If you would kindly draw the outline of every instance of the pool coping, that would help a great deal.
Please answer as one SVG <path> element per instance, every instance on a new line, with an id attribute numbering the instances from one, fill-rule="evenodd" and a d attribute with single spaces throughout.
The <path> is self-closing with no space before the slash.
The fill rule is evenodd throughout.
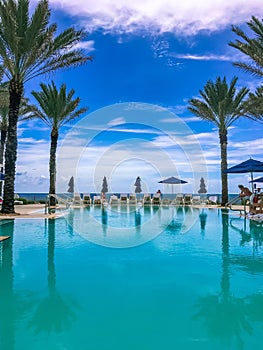
<path id="1" fill-rule="evenodd" d="M 27 205 L 15 205 L 15 214 L 0 214 L 0 220 L 13 219 L 28 218 L 32 219 L 34 218 L 39 219 L 43 218 L 44 219 L 55 219 L 59 218 L 64 217 L 65 213 L 61 207 L 61 211 L 57 211 L 56 213 L 51 214 L 45 213 L 45 204 L 29 204 Z M 192 208 L 196 208 L 217 209 L 223 209 L 226 207 L 218 205 L 197 204 L 195 205 L 191 205 Z M 235 206 L 236 212 L 237 213 L 238 211 L 243 209 L 243 206 Z M 159 206 L 162 207 L 164 206 Z"/>

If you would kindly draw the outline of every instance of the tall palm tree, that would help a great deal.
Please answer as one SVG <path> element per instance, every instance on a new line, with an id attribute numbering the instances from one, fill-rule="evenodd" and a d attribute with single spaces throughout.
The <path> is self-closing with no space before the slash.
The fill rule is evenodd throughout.
<path id="1" fill-rule="evenodd" d="M 243 53 L 250 58 L 250 62 L 235 62 L 234 65 L 240 68 L 245 71 L 257 76 L 262 77 L 263 75 L 263 19 L 260 20 L 253 16 L 252 18 L 247 24 L 249 28 L 252 32 L 254 34 L 253 37 L 249 37 L 243 30 L 236 26 L 232 26 L 232 30 L 239 38 L 234 42 L 230 42 L 229 45 L 237 49 Z"/>
<path id="2" fill-rule="evenodd" d="M 245 111 L 244 111 L 246 116 L 251 119 L 262 123 L 263 121 L 263 86 L 261 86 L 256 89 L 254 93 L 249 93 L 249 97 L 245 104 Z"/>
<path id="3" fill-rule="evenodd" d="M 53 196 L 56 192 L 56 153 L 60 127 L 78 117 L 87 111 L 85 107 L 78 109 L 80 98 L 72 99 L 75 92 L 72 88 L 67 94 L 65 83 L 62 85 L 59 90 L 56 87 L 53 81 L 50 85 L 40 84 L 42 90 L 39 92 L 33 91 L 32 94 L 38 102 L 39 107 L 32 105 L 28 106 L 27 112 L 29 113 L 24 119 L 40 118 L 51 130 L 51 134 L 50 135 L 51 139 L 50 152 L 49 169 L 50 181 L 49 194 Z M 55 198 L 50 195 L 50 205 L 55 206 Z"/>
<path id="4" fill-rule="evenodd" d="M 9 83 L 9 90 L 10 98 L 9 107 L 8 130 L 5 157 L 5 172 L 4 195 L 2 207 L 2 213 L 14 213 L 14 189 L 15 173 L 17 153 L 17 125 L 20 105 L 25 83 L 30 80 L 38 76 L 49 73 L 61 68 L 66 68 L 81 65 L 92 58 L 86 55 L 81 49 L 76 49 L 75 46 L 84 36 L 83 30 L 76 30 L 72 28 L 67 29 L 56 36 L 57 24 L 49 24 L 51 12 L 47 0 L 40 0 L 30 18 L 29 0 L 1 0 L 0 5 L 0 63 L 4 68 L 4 73 Z"/>
<path id="5" fill-rule="evenodd" d="M 6 141 L 8 128 L 8 124 L 9 102 L 9 95 L 7 83 L 0 83 L 0 134 L 1 132 L 0 139 L 0 169 L 2 174 L 3 172 L 4 153 Z M 3 183 L 0 179 L 0 196 L 2 196 L 2 187 Z M 3 76 L 3 71 L 4 70 L 0 69 L 0 80 L 2 80 Z"/>
<path id="6" fill-rule="evenodd" d="M 219 76 L 215 83 L 208 81 L 204 87 L 204 91 L 200 90 L 201 99 L 194 98 L 188 101 L 190 105 L 188 108 L 191 112 L 202 119 L 213 123 L 218 129 L 221 151 L 221 172 L 222 194 L 222 205 L 225 205 L 228 201 L 228 187 L 227 174 L 224 172 L 227 168 L 227 154 L 228 132 L 228 128 L 242 115 L 243 111 L 244 100 L 249 90 L 247 88 L 243 88 L 237 93 L 236 88 L 237 77 L 233 78 L 229 86 L 228 85 L 225 76 L 222 80 Z"/>

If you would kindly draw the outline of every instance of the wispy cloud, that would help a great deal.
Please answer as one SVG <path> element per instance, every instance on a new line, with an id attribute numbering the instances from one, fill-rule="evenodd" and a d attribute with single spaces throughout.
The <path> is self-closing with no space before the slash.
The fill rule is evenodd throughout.
<path id="1" fill-rule="evenodd" d="M 90 41 L 84 41 L 80 42 L 74 46 L 74 49 L 84 49 L 88 52 L 91 52 L 95 50 L 94 44 L 96 43 L 92 40 L 88 40 Z"/>
<path id="2" fill-rule="evenodd" d="M 52 6 L 67 12 L 71 15 L 80 16 L 82 24 L 90 31 L 98 29 L 102 29 L 106 32 L 125 33 L 146 32 L 159 33 L 170 32 L 182 35 L 194 35 L 202 31 L 206 31 L 210 32 L 225 28 L 231 24 L 237 24 L 248 20 L 250 16 L 258 13 L 262 14 L 262 0 L 250 0 L 252 1 L 236 0 L 229 1 L 221 0 L 199 0 L 198 2 L 195 0 L 181 1 L 181 2 L 169 0 L 146 0 L 142 2 L 141 0 L 136 0 L 129 2 L 122 0 L 115 0 L 114 2 L 107 0 L 85 1 L 87 0 L 49 0 Z"/>
<path id="3" fill-rule="evenodd" d="M 217 55 L 213 54 L 203 55 L 183 54 L 176 54 L 170 53 L 169 55 L 176 58 L 180 59 L 189 60 L 210 61 L 231 61 L 236 60 L 232 57 L 234 56 L 222 55 Z"/>

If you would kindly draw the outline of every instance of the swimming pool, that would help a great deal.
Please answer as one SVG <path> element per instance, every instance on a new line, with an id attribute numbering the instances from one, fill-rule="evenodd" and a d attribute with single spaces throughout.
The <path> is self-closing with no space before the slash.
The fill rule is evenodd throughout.
<path id="1" fill-rule="evenodd" d="M 70 211 L 67 217 L 55 220 L 29 219 L 4 220 L 0 222 L 0 236 L 9 235 L 10 239 L 0 243 L 0 299 L 1 303 L 0 324 L 0 350 L 84 349 L 101 350 L 115 349 L 142 350 L 177 349 L 247 349 L 258 348 L 262 341 L 263 311 L 263 250 L 262 243 L 263 231 L 262 224 L 234 216 L 218 209 L 161 208 L 157 210 L 142 208 L 140 212 L 127 210 L 114 211 L 90 208 Z M 139 238 L 136 245 L 122 249 L 119 246 L 122 239 L 110 230 L 120 224 L 124 227 L 127 236 L 133 234 Z M 161 234 L 154 234 L 159 230 L 153 230 L 152 239 L 144 243 L 140 237 L 146 235 L 153 224 L 164 229 Z M 97 223 L 98 244 L 93 242 L 95 235 L 91 232 L 94 226 L 88 224 L 92 220 Z M 136 242 L 124 239 L 125 244 Z M 116 248 L 107 248 L 112 243 Z M 167 218 L 173 219 L 167 225 Z M 82 227 L 90 227 L 88 231 Z"/>

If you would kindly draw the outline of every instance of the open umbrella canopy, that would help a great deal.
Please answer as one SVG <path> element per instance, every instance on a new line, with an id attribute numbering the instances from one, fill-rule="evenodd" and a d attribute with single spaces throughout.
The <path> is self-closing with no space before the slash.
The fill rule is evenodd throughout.
<path id="1" fill-rule="evenodd" d="M 225 170 L 226 173 L 244 173 L 251 172 L 249 173 L 258 172 L 263 172 L 263 162 L 262 162 L 251 158 L 239 164 L 229 168 L 230 169 Z"/>
<path id="2" fill-rule="evenodd" d="M 263 172 L 263 162 L 262 162 L 251 158 L 247 160 L 224 171 L 226 173 L 251 173 L 251 181 L 249 182 L 253 181 L 253 172 Z"/>
<path id="3" fill-rule="evenodd" d="M 251 184 L 251 182 L 254 183 L 262 183 L 263 181 L 263 177 L 261 177 L 250 181 Z"/>
<path id="4" fill-rule="evenodd" d="M 188 182 L 183 180 L 182 180 L 175 177 L 170 177 L 168 178 L 160 181 L 157 183 L 172 184 L 183 184 Z"/>

